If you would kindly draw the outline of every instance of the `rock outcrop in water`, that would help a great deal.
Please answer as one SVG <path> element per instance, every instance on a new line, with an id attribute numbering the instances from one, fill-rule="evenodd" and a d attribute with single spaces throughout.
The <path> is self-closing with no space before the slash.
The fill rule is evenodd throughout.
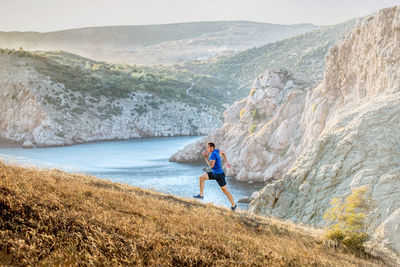
<path id="1" fill-rule="evenodd" d="M 248 97 L 232 105 L 224 112 L 225 122 L 223 126 L 207 136 L 177 152 L 169 160 L 180 162 L 201 161 L 201 151 L 205 149 L 205 144 L 209 141 L 215 142 L 220 148 L 226 152 L 233 167 L 226 170 L 228 175 L 235 176 L 238 181 L 265 181 L 282 174 L 290 167 L 299 151 L 298 147 L 302 132 L 300 127 L 301 117 L 307 93 L 310 89 L 309 83 L 298 79 L 284 70 L 278 71 L 269 71 L 259 76 L 254 83 L 252 91 Z"/>
<path id="2" fill-rule="evenodd" d="M 38 64 L 35 57 L 26 57 L 14 53 L 0 52 L 0 138 L 23 143 L 24 147 L 39 146 L 45 146 L 68 145 L 92 141 L 116 139 L 124 139 L 146 137 L 206 134 L 221 123 L 217 110 L 210 108 L 209 112 L 201 112 L 197 109 L 179 101 L 161 101 L 147 92 L 137 92 L 127 98 L 120 99 L 116 102 L 112 102 L 109 98 L 102 96 L 97 103 L 90 103 L 80 102 L 79 99 L 84 100 L 85 96 L 79 92 L 72 90 L 65 93 L 64 84 L 54 82 L 49 78 L 37 72 L 32 66 Z M 141 105 L 148 104 L 145 112 L 137 112 L 137 104 Z M 151 100 L 161 103 L 154 109 L 150 104 Z M 108 114 L 100 114 L 99 109 L 109 109 Z M 74 109 L 84 110 L 78 117 Z M 119 110 L 118 114 L 112 114 L 115 109 Z"/>
<path id="3" fill-rule="evenodd" d="M 299 89 L 297 84 L 293 91 L 285 89 L 286 83 L 282 72 L 270 72 L 267 82 L 263 82 L 263 76 L 259 77 L 255 83 L 255 94 L 233 105 L 225 112 L 225 124 L 211 135 L 174 154 L 170 159 L 183 162 L 194 160 L 205 142 L 214 141 L 222 148 L 230 152 L 234 166 L 229 174 L 234 175 L 240 180 L 267 180 L 272 177 L 278 179 L 265 187 L 251 204 L 251 211 L 258 214 L 269 215 L 317 226 L 323 226 L 322 216 L 333 197 L 347 197 L 353 188 L 369 185 L 369 195 L 374 199 L 379 215 L 374 223 L 380 227 L 369 229 L 375 240 L 400 253 L 400 137 L 399 133 L 400 115 L 400 7 L 384 9 L 373 15 L 360 20 L 355 27 L 341 42 L 331 49 L 327 57 L 326 69 L 323 82 L 311 90 L 304 86 Z M 250 114 L 256 109 L 266 113 L 262 123 L 257 123 Z M 241 108 L 245 110 L 241 120 L 239 117 Z M 257 94 L 262 95 L 257 103 Z M 273 118 L 270 123 L 264 123 Z M 250 133 L 244 134 L 250 129 Z"/>

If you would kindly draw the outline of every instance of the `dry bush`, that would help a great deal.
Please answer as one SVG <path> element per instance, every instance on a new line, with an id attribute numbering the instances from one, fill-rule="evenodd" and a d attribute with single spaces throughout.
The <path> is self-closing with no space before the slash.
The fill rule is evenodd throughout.
<path id="1" fill-rule="evenodd" d="M 351 194 L 343 201 L 335 197 L 331 202 L 331 207 L 324 213 L 324 220 L 330 224 L 326 233 L 326 238 L 336 241 L 337 243 L 345 245 L 349 249 L 355 252 L 365 252 L 364 243 L 370 239 L 370 237 L 367 232 L 369 224 L 369 220 L 368 215 L 373 208 L 373 200 L 367 196 L 368 186 L 364 186 L 356 189 L 353 189 Z"/>
<path id="2" fill-rule="evenodd" d="M 257 127 L 257 125 L 255 124 L 251 124 L 248 131 L 250 133 L 248 134 L 253 134 L 255 131 Z"/>
<path id="3" fill-rule="evenodd" d="M 245 111 L 244 107 L 242 110 L 241 108 L 240 114 L 240 118 L 242 118 L 243 114 L 244 116 Z"/>
<path id="4" fill-rule="evenodd" d="M 256 90 L 255 88 L 252 88 L 249 94 L 251 96 L 253 96 Z"/>

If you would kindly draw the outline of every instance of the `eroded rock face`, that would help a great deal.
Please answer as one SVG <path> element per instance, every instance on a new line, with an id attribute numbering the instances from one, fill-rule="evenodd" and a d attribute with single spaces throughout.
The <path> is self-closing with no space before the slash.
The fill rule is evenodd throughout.
<path id="1" fill-rule="evenodd" d="M 51 124 L 49 115 L 47 111 L 41 104 L 38 96 L 35 92 L 36 86 L 33 90 L 31 87 L 35 82 L 38 87 L 45 85 L 40 82 L 36 72 L 29 68 L 20 67 L 21 60 L 13 56 L 1 55 L 0 66 L 0 137 L 11 140 L 21 142 L 27 141 L 23 145 L 27 147 L 32 147 L 32 141 L 34 134 L 39 138 L 45 138 L 50 143 L 57 143 L 61 140 L 54 135 L 54 130 L 51 129 Z"/>
<path id="2" fill-rule="evenodd" d="M 400 240 L 400 209 L 398 209 L 395 211 L 387 218 L 380 224 L 379 228 L 375 231 L 374 238 L 380 241 L 386 246 L 391 248 L 396 251 L 400 251 L 400 244 L 398 240 Z"/>
<path id="3" fill-rule="evenodd" d="M 120 99 L 114 102 L 103 96 L 96 103 L 86 99 L 83 103 L 78 100 L 86 98 L 79 92 L 65 89 L 63 84 L 55 83 L 37 72 L 31 67 L 38 63 L 34 57 L 22 56 L 0 52 L 0 138 L 20 142 L 24 147 L 68 145 L 92 141 L 118 139 L 165 136 L 194 135 L 204 135 L 222 124 L 218 110 L 211 109 L 206 112 L 201 112 L 185 103 L 174 101 L 163 101 L 145 92 L 138 92 L 128 98 Z M 146 111 L 138 112 L 136 107 L 154 101 L 160 103 L 156 109 L 148 104 Z M 99 116 L 101 110 L 106 107 L 112 107 L 118 109 L 120 113 L 112 114 L 106 111 L 102 113 L 105 117 Z M 79 115 L 75 110 L 82 110 Z"/>
<path id="4" fill-rule="evenodd" d="M 328 123 L 320 137 L 309 147 L 302 152 L 288 172 L 280 180 L 268 185 L 261 191 L 261 195 L 251 205 L 251 210 L 256 213 L 271 215 L 299 222 L 310 223 L 317 226 L 322 226 L 322 214 L 327 208 L 333 197 L 343 197 L 348 195 L 351 189 L 366 185 L 371 185 L 370 194 L 383 213 L 382 220 L 399 207 L 395 200 L 400 198 L 400 138 L 396 132 L 400 121 L 400 93 L 377 96 L 372 100 L 360 101 L 357 106 L 340 111 Z"/>
<path id="5" fill-rule="evenodd" d="M 300 126 L 303 109 L 307 92 L 310 88 L 309 83 L 298 79 L 284 70 L 267 72 L 259 76 L 254 83 L 252 91 L 248 97 L 232 105 L 224 112 L 225 122 L 223 126 L 207 136 L 188 146 L 172 155 L 170 160 L 180 162 L 192 162 L 201 160 L 201 151 L 204 150 L 207 142 L 213 142 L 221 149 L 227 152 L 228 159 L 232 164 L 232 169 L 226 169 L 227 175 L 234 176 L 239 181 L 267 181 L 282 174 L 290 167 L 299 151 L 299 146 L 303 132 Z"/>
<path id="6" fill-rule="evenodd" d="M 225 113 L 225 124 L 210 135 L 174 154 L 170 159 L 186 163 L 200 158 L 206 142 L 213 141 L 222 149 L 227 151 L 234 168 L 226 170 L 228 175 L 235 175 L 238 180 L 258 180 L 267 181 L 273 178 L 279 178 L 269 183 L 250 204 L 251 212 L 319 226 L 323 225 L 322 215 L 326 211 L 334 197 L 343 198 L 349 196 L 351 189 L 369 185 L 368 193 L 374 200 L 379 214 L 369 231 L 377 241 L 400 253 L 400 227 L 399 220 L 400 198 L 400 137 L 399 133 L 400 115 L 400 6 L 381 10 L 375 14 L 359 21 L 353 30 L 329 52 L 323 81 L 311 90 L 284 72 L 271 71 L 259 77 L 254 84 L 254 94 L 231 106 Z M 252 113 L 256 109 L 261 114 L 265 114 L 259 119 L 253 118 Z M 249 133 L 249 128 L 255 123 L 254 133 Z"/>
<path id="7" fill-rule="evenodd" d="M 324 81 L 310 92 L 306 100 L 301 126 L 304 131 L 301 143 L 302 150 L 293 165 L 282 178 L 266 186 L 258 197 L 250 204 L 252 212 L 319 226 L 323 225 L 322 215 L 329 206 L 329 202 L 335 197 L 343 198 L 349 195 L 352 188 L 368 185 L 370 195 L 374 200 L 380 215 L 374 223 L 380 227 L 370 227 L 370 233 L 378 240 L 392 249 L 400 252 L 400 245 L 398 217 L 400 205 L 400 137 L 399 133 L 400 113 L 400 6 L 382 10 L 375 14 L 358 22 L 354 30 L 332 49 L 328 55 Z"/>

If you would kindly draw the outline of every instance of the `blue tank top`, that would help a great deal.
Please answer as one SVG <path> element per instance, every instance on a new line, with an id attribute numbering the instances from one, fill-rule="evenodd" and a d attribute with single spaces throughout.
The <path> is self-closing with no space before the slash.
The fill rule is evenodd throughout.
<path id="1" fill-rule="evenodd" d="M 221 161 L 218 148 L 217 150 L 216 148 L 210 155 L 209 158 L 210 162 L 211 160 L 215 160 L 215 163 L 213 167 L 212 166 L 212 171 L 216 174 L 220 174 L 224 172 L 221 166 Z"/>

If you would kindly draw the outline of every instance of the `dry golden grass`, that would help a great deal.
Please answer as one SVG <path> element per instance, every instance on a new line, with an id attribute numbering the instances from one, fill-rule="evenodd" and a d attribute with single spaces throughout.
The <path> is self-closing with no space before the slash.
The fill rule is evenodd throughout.
<path id="1" fill-rule="evenodd" d="M 91 176 L 67 173 L 59 170 L 43 170 L 5 165 L 0 161 L 0 263 L 6 265 L 90 265 L 111 266 L 115 265 L 176 266 L 368 266 L 385 265 L 377 260 L 358 258 L 351 254 L 325 247 L 322 242 L 299 227 L 276 220 L 258 217 L 250 217 L 245 213 L 234 214 L 230 210 L 202 204 L 196 201 L 189 200 L 101 180 Z"/>

